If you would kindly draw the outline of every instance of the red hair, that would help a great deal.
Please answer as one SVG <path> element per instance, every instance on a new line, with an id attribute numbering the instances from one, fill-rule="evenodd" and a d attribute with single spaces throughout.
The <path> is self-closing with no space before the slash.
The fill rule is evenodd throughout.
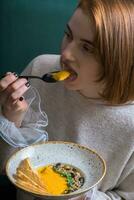
<path id="1" fill-rule="evenodd" d="M 95 41 L 94 42 L 100 59 L 102 64 L 102 69 L 99 75 L 99 81 L 103 81 L 105 84 L 105 88 L 103 94 L 102 92 L 102 97 L 113 104 L 121 104 L 130 101 L 134 100 L 134 1 L 132 0 L 81 0 L 79 3 L 78 8 L 80 8 L 93 19 L 94 23 L 95 23 L 96 33 Z"/>

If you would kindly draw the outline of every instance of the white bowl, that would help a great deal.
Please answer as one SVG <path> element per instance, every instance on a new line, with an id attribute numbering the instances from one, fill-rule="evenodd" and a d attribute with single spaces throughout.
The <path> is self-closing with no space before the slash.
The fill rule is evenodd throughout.
<path id="1" fill-rule="evenodd" d="M 56 200 L 63 199 L 67 199 L 72 198 L 85 193 L 95 186 L 102 180 L 105 175 L 106 171 L 106 165 L 104 160 L 97 153 L 92 150 L 88 148 L 75 143 L 66 142 L 60 141 L 49 141 L 51 142 L 46 142 L 40 143 L 24 148 L 20 150 L 16 153 L 11 156 L 7 163 L 6 167 L 6 171 L 7 175 L 11 182 L 19 188 L 31 193 L 33 195 L 41 198 L 48 199 L 52 199 Z M 32 166 L 36 168 L 40 166 L 42 166 L 55 163 L 64 163 L 72 165 L 75 167 L 80 169 L 84 174 L 85 180 L 84 184 L 81 188 L 74 192 L 68 194 L 56 195 L 42 195 L 38 193 L 34 193 L 29 190 L 22 187 L 18 186 L 15 180 L 13 175 L 16 173 L 16 170 L 20 163 L 23 159 L 27 158 L 29 156 Z"/>

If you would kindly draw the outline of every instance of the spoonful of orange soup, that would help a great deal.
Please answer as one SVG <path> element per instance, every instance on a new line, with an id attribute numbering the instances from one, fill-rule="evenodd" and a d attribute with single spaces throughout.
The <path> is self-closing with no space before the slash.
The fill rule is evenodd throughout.
<path id="1" fill-rule="evenodd" d="M 63 71 L 58 71 L 50 72 L 45 74 L 41 77 L 37 76 L 24 76 L 26 75 L 22 76 L 19 76 L 19 78 L 23 78 L 30 79 L 34 78 L 43 80 L 44 81 L 50 83 L 59 82 L 57 81 L 62 81 L 68 78 L 71 74 L 70 72 L 66 70 L 61 70 Z"/>

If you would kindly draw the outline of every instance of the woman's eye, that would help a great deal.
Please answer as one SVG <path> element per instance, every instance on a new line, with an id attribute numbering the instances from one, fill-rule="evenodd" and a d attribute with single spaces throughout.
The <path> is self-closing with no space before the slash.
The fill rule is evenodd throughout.
<path id="1" fill-rule="evenodd" d="M 93 52 L 93 47 L 90 46 L 86 44 L 83 44 L 82 47 L 83 50 L 88 53 L 89 51 L 89 53 Z"/>
<path id="2" fill-rule="evenodd" d="M 65 33 L 66 37 L 71 38 L 71 36 L 69 32 L 65 31 L 64 30 L 64 35 Z"/>

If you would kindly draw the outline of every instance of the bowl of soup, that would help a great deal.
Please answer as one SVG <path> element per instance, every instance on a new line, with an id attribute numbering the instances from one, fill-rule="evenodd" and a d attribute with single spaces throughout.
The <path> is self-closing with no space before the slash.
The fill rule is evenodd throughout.
<path id="1" fill-rule="evenodd" d="M 60 141 L 50 141 L 48 142 L 38 143 L 22 149 L 17 152 L 10 157 L 7 163 L 6 168 L 6 172 L 9 179 L 15 186 L 37 197 L 47 199 L 53 199 L 57 200 L 62 199 L 67 199 L 79 196 L 87 192 L 93 188 L 99 183 L 101 182 L 105 175 L 106 171 L 106 165 L 104 160 L 98 153 L 93 150 L 79 144 L 75 143 Z"/>

